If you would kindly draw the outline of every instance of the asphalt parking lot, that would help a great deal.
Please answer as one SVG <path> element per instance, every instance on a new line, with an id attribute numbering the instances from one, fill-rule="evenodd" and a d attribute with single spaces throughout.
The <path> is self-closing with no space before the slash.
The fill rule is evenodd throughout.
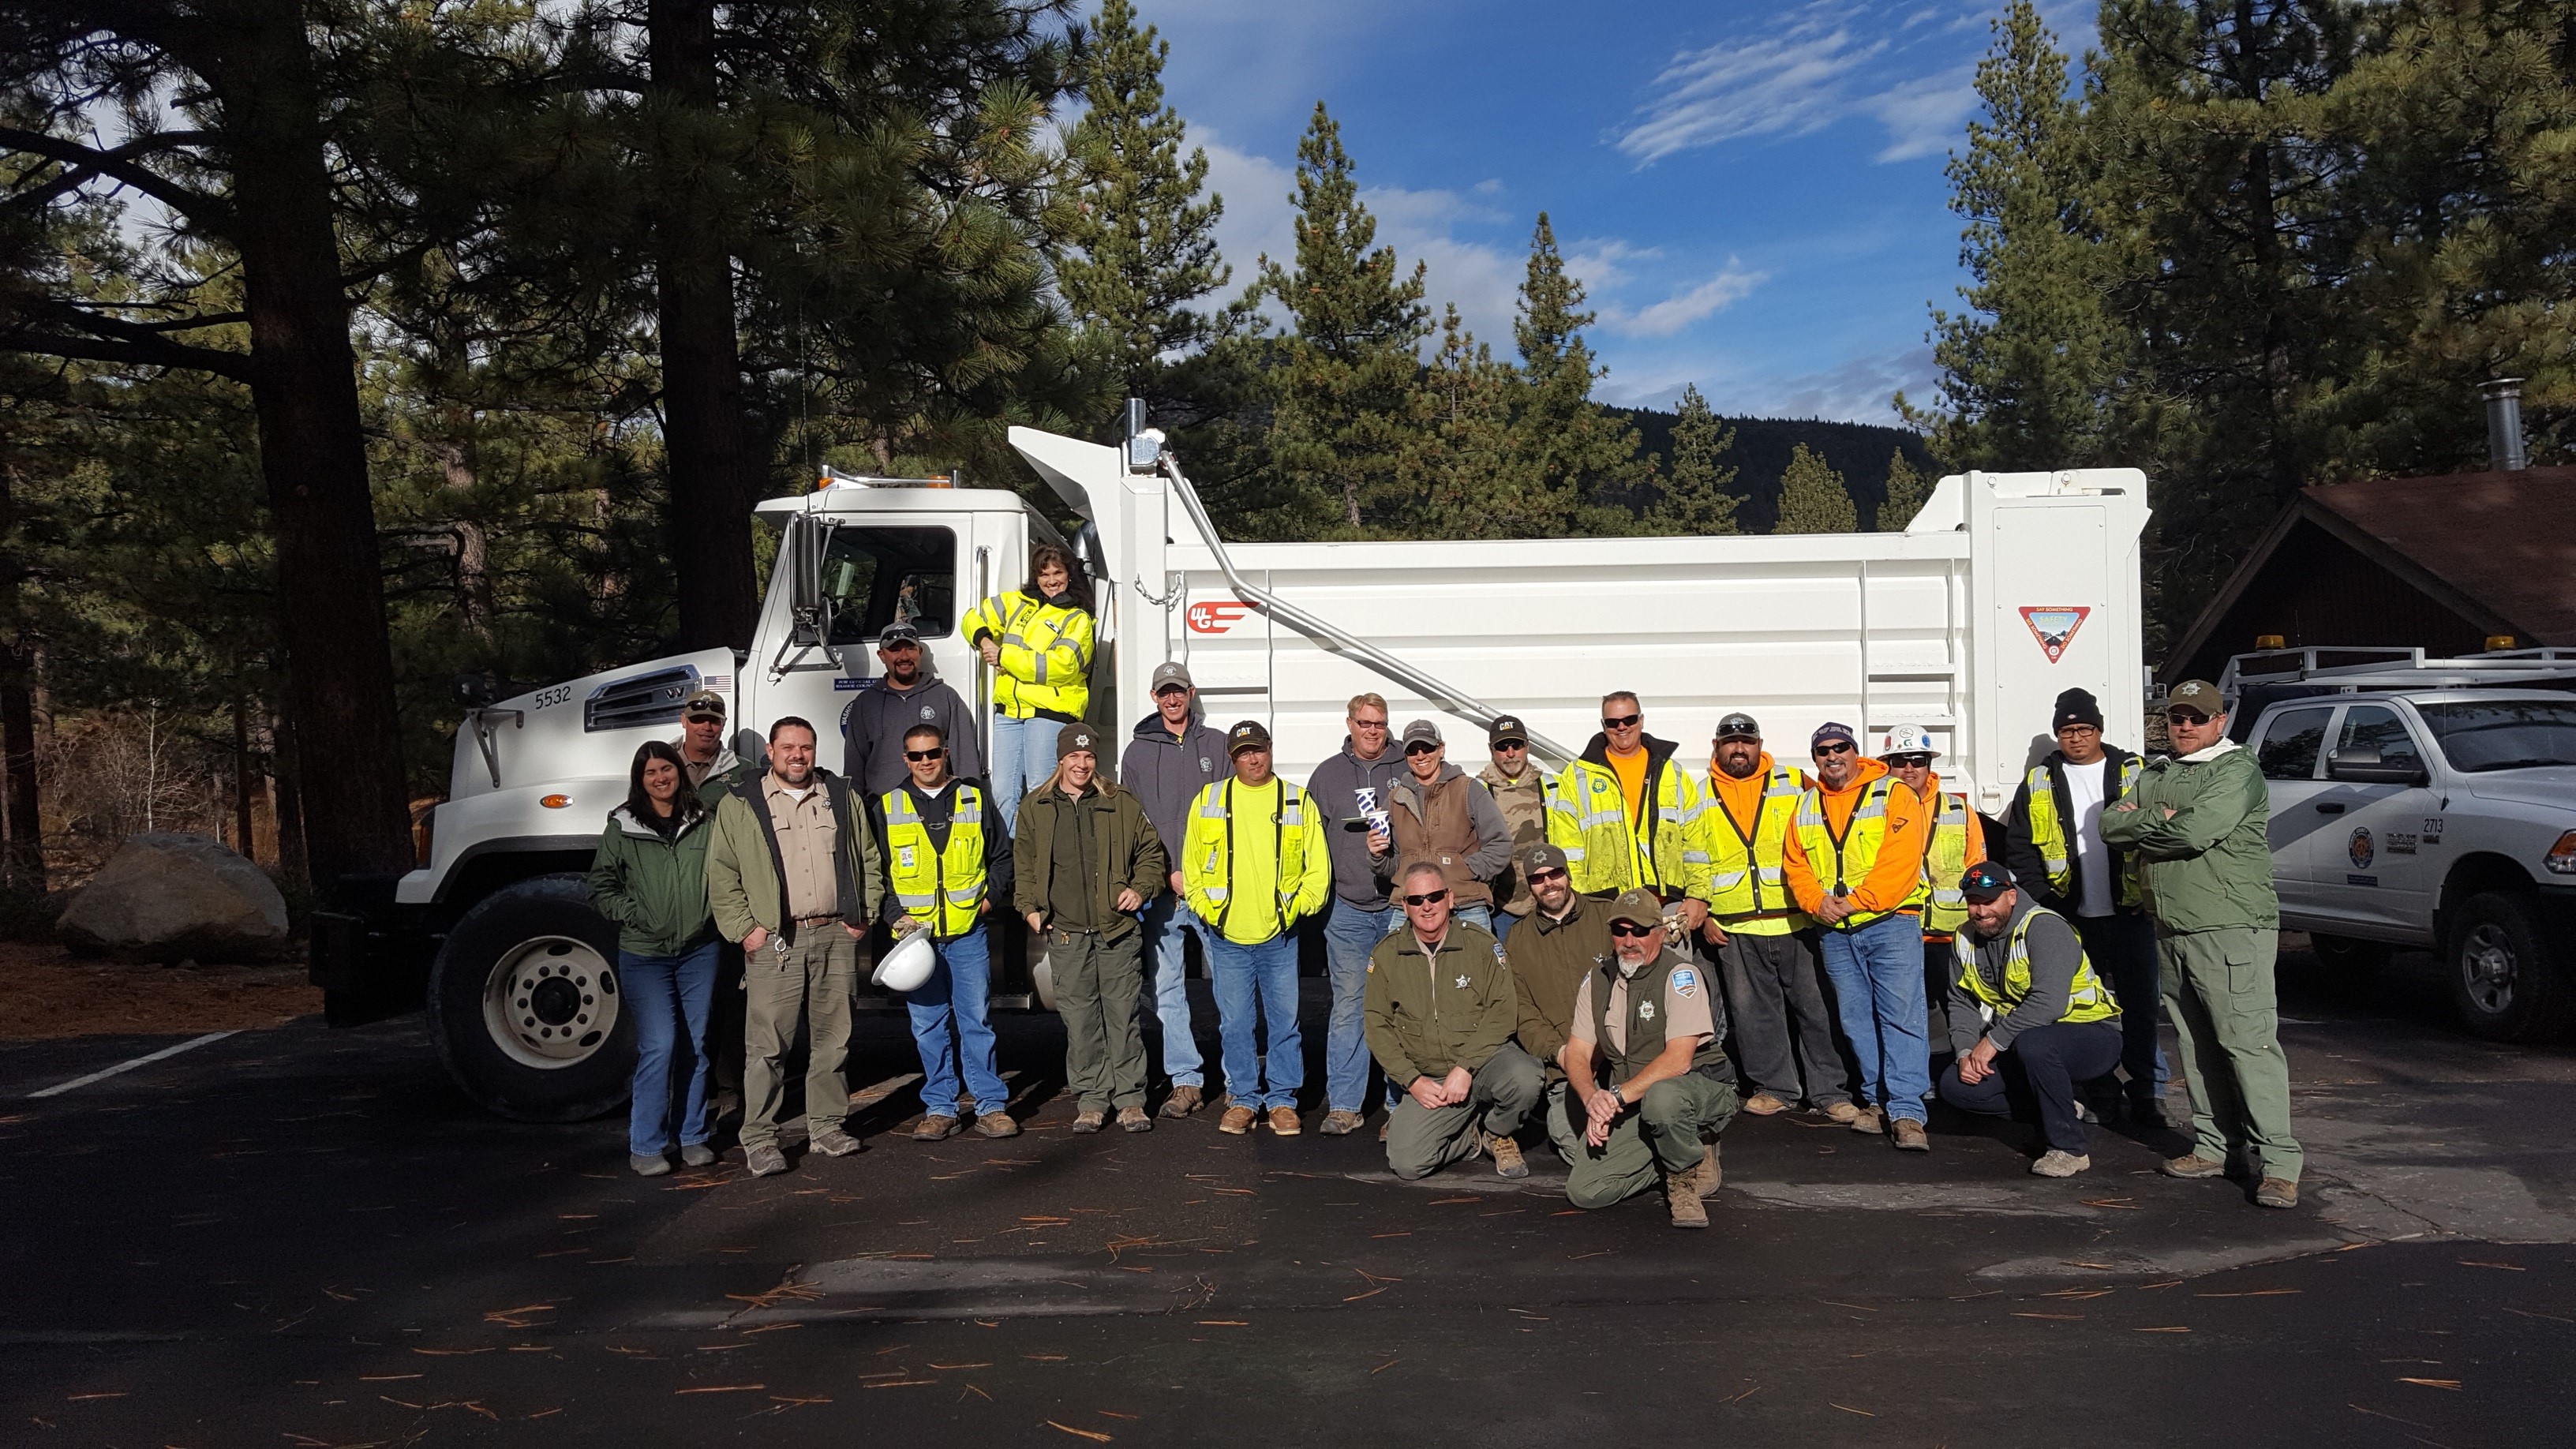
<path id="1" fill-rule="evenodd" d="M 453 1442 L 1162 1444 L 1483 1443 L 1568 1436 L 1852 1444 L 2491 1444 L 2553 1441 L 2576 1402 L 2576 1153 L 2564 1128 L 2576 1099 L 2576 1050 L 2488 1047 L 2451 1029 L 2428 958 L 2401 958 L 2390 981 L 2356 994 L 2290 969 L 2283 1006 L 2310 1173 L 2297 1211 L 2256 1210 L 2242 1184 L 2170 1182 L 2151 1170 L 2182 1138 L 2097 1131 L 2092 1173 L 2061 1183 L 2026 1175 L 2034 1129 L 1936 1117 L 1933 1154 L 1908 1157 L 1810 1116 L 1738 1120 L 1709 1233 L 1673 1233 L 1652 1197 L 1601 1214 L 1570 1213 L 1552 1153 L 1535 1149 L 1525 1183 L 1458 1167 L 1417 1185 L 1391 1179 L 1372 1137 L 1224 1138 L 1208 1114 L 1140 1136 L 1071 1137 L 1053 1017 L 1009 1018 L 1002 1043 L 1027 1135 L 917 1145 L 894 1134 L 918 1112 L 909 1040 L 891 1015 L 863 1021 L 851 1066 L 868 1152 L 752 1181 L 738 1163 L 646 1181 L 625 1171 L 622 1120 L 537 1128 L 484 1117 L 444 1080 L 417 1017 L 336 1033 L 312 1021 L 234 1035 L 43 1100 L 26 1095 L 178 1040 L 98 1037 L 0 1047 L 0 1443 L 332 1446 Z M 1321 1035 L 1321 983 L 1310 983 L 1308 1046 Z"/>

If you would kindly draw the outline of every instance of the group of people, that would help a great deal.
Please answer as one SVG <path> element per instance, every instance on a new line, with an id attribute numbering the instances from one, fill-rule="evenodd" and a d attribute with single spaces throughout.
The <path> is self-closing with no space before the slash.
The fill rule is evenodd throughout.
<path id="1" fill-rule="evenodd" d="M 1704 778 L 1647 730 L 1637 695 L 1609 694 L 1588 748 L 1553 778 L 1533 763 L 1518 719 L 1492 721 L 1485 768 L 1470 776 L 1429 719 L 1395 730 L 1382 696 L 1352 698 L 1344 746 L 1301 786 L 1276 777 L 1263 724 L 1206 725 L 1186 665 L 1165 663 L 1112 775 L 1085 709 L 1092 630 L 1070 559 L 1041 548 L 1026 588 L 978 605 L 965 630 L 997 672 L 994 760 L 980 773 L 964 703 L 923 670 L 919 636 L 895 624 L 878 641 L 884 672 L 850 713 L 843 777 L 817 767 L 810 723 L 775 720 L 760 771 L 718 752 L 722 699 L 691 699 L 680 745 L 647 744 L 602 842 L 593 890 L 621 933 L 620 967 L 641 1045 L 629 1145 L 637 1172 L 709 1161 L 703 1030 L 719 941 L 740 946 L 746 975 L 743 1146 L 754 1174 L 786 1170 L 777 1130 L 789 1044 L 810 1037 L 804 1105 L 814 1151 L 855 1153 L 842 1069 L 861 944 L 875 925 L 928 935 L 938 966 L 905 1000 L 924 1072 L 916 1140 L 1016 1134 L 987 1016 L 988 918 L 1000 899 L 1043 939 L 1066 1032 L 1075 1133 L 1152 1130 L 1141 1001 L 1159 1018 L 1165 1120 L 1213 1106 L 1183 983 L 1187 940 L 1198 940 L 1217 1007 L 1226 1134 L 1303 1131 L 1297 938 L 1314 921 L 1330 977 L 1321 1132 L 1358 1131 L 1379 1092 L 1389 1169 L 1410 1179 L 1477 1156 L 1508 1178 L 1527 1175 L 1520 1137 L 1536 1128 L 1568 1163 L 1570 1201 L 1600 1208 L 1660 1186 L 1675 1226 L 1705 1226 L 1728 1121 L 1807 1108 L 1905 1151 L 1929 1151 L 1928 1104 L 2037 1119 L 2045 1146 L 2030 1170 L 2059 1178 L 2089 1169 L 2088 1119 L 2166 1127 L 2158 1005 L 2175 1021 L 2192 1109 L 2192 1148 L 2162 1170 L 2189 1179 L 2251 1167 L 2262 1205 L 2295 1205 L 2300 1165 L 2270 984 L 2276 932 L 2262 782 L 2206 682 L 2178 685 L 2164 705 L 2175 753 L 2149 760 L 2105 742 L 2099 706 L 2081 689 L 2058 698 L 2049 750 L 1995 823 L 1935 776 L 1932 734 L 1900 725 L 1874 742 L 1837 723 L 1812 732 L 1809 769 L 1777 762 L 1748 714 L 1719 721 Z"/>

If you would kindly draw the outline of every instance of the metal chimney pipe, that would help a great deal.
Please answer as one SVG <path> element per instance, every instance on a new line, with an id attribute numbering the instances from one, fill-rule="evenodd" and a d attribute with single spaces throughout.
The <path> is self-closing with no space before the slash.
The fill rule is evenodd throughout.
<path id="1" fill-rule="evenodd" d="M 2485 405 L 2491 468 L 2497 471 L 2520 471 L 2528 466 L 2524 445 L 2520 413 L 2520 387 L 2523 377 L 2494 378 L 2480 386 Z"/>

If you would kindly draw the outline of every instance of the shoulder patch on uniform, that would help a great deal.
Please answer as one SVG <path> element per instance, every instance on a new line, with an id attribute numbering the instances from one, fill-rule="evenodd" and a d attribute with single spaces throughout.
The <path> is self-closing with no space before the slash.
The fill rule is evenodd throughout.
<path id="1" fill-rule="evenodd" d="M 1686 999 L 1695 996 L 1698 989 L 1698 984 L 1695 969 L 1686 967 L 1674 969 L 1669 978 L 1671 986 L 1677 995 Z"/>
<path id="2" fill-rule="evenodd" d="M 1508 963 L 1505 948 L 1501 941 L 1496 941 L 1493 946 L 1493 954 L 1498 963 Z"/>

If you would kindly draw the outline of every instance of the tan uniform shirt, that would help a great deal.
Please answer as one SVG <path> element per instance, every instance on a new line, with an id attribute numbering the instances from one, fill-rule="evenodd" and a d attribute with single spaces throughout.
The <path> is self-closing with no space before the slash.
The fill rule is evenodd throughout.
<path id="1" fill-rule="evenodd" d="M 1706 982 L 1695 962 L 1676 966 L 1667 976 L 1660 1010 L 1668 1021 L 1666 1043 L 1687 1038 L 1706 1039 L 1715 1035 Z M 1593 990 L 1600 974 L 1587 975 L 1578 991 L 1570 1028 L 1571 1039 L 1594 1043 Z M 1611 1048 L 1624 1053 L 1626 1048 L 1627 1000 L 1628 981 L 1623 975 L 1612 983 L 1607 1026 Z"/>
<path id="2" fill-rule="evenodd" d="M 839 827 L 831 808 L 829 793 L 818 779 L 801 792 L 786 787 L 772 774 L 764 777 L 763 786 L 779 850 L 788 915 L 796 921 L 840 914 L 834 861 Z"/>

